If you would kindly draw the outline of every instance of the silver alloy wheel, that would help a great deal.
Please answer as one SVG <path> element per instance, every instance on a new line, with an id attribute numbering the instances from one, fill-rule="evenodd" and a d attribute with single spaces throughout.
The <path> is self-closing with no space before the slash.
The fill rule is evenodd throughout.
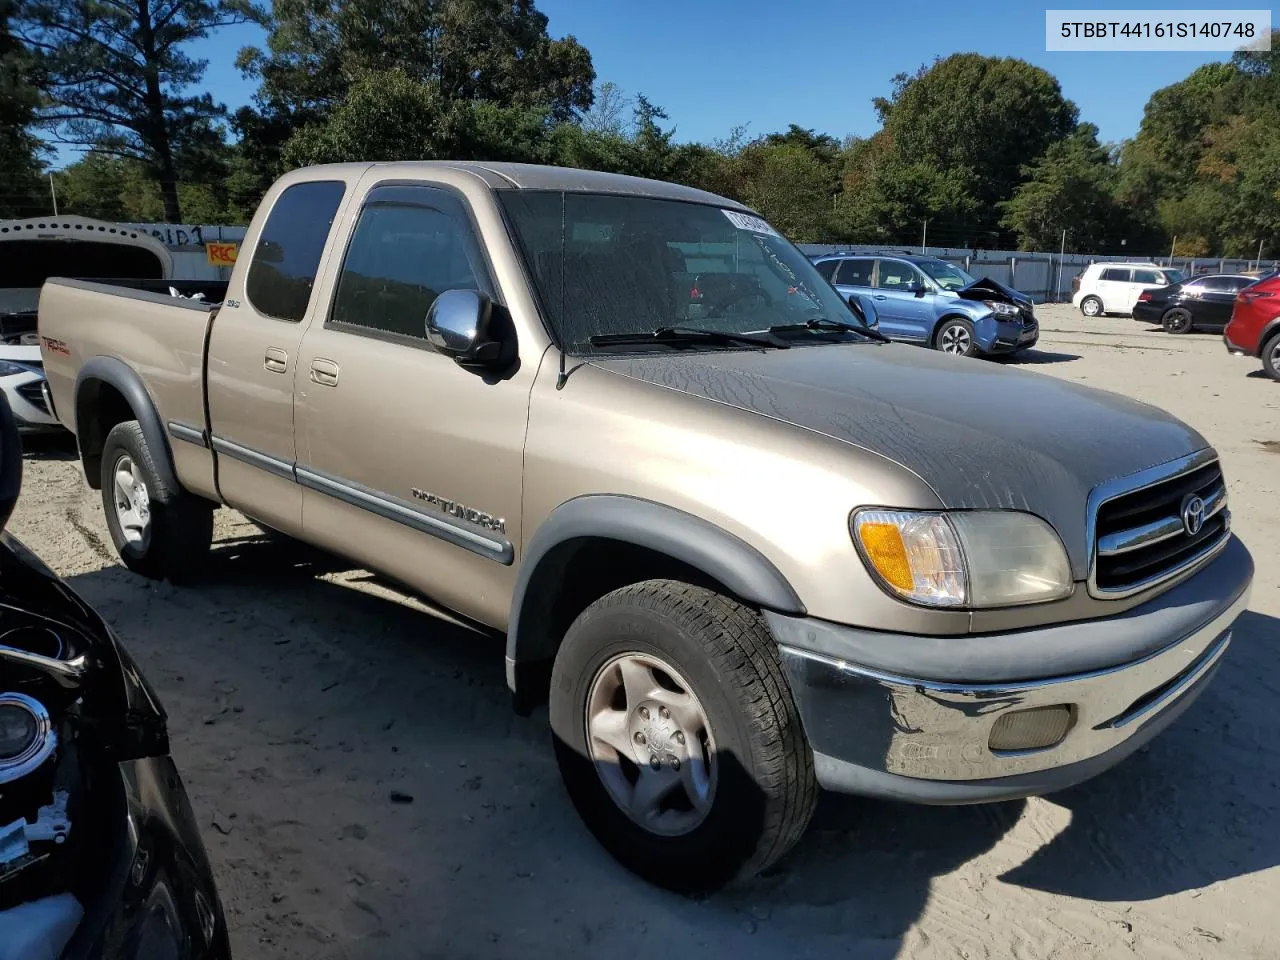
<path id="1" fill-rule="evenodd" d="M 1280 337 L 1274 343 L 1270 355 L 1270 364 L 1273 369 L 1280 370 Z"/>
<path id="2" fill-rule="evenodd" d="M 968 352 L 972 343 L 971 336 L 967 328 L 960 324 L 952 324 L 945 328 L 942 333 L 940 339 L 941 350 L 949 354 L 962 355 Z"/>
<path id="3" fill-rule="evenodd" d="M 685 835 L 703 822 L 713 803 L 718 773 L 714 741 L 707 715 L 687 681 L 670 665 L 650 654 L 630 653 L 614 657 L 601 668 L 592 683 L 586 703 L 586 740 L 598 775 L 613 800 L 635 823 L 656 835 L 671 836 Z"/>
<path id="4" fill-rule="evenodd" d="M 118 458 L 113 470 L 113 498 L 118 523 L 126 542 L 145 552 L 149 544 L 151 533 L 150 498 L 144 478 L 129 454 L 124 454 Z"/>
<path id="5" fill-rule="evenodd" d="M 1101 312 L 1101 304 L 1096 298 L 1088 297 L 1081 304 L 1081 309 L 1085 316 L 1093 317 L 1098 316 Z"/>

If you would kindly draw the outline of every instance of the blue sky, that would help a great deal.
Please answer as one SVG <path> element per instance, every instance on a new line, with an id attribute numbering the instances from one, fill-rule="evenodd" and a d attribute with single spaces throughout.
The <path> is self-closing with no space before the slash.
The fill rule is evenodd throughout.
<path id="1" fill-rule="evenodd" d="M 616 82 L 630 95 L 641 92 L 666 109 L 680 139 L 707 141 L 726 136 L 735 125 L 747 124 L 749 134 L 771 133 L 792 122 L 840 137 L 849 134 L 870 135 L 879 127 L 870 99 L 890 92 L 892 76 L 958 51 L 1020 57 L 1053 73 L 1084 119 L 1099 125 L 1102 140 L 1120 140 L 1136 133 L 1147 98 L 1155 90 L 1185 77 L 1198 65 L 1229 56 L 1225 53 L 1051 53 L 1045 52 L 1045 8 L 1051 4 L 1004 0 L 946 3 L 905 0 L 682 0 L 538 0 L 553 36 L 573 35 L 590 50 L 599 79 Z M 193 54 L 210 62 L 205 83 L 215 98 L 233 108 L 249 101 L 255 88 L 233 66 L 239 47 L 262 42 L 259 30 L 246 26 L 226 30 L 194 46 Z M 1135 9 L 1141 3 L 1057 2 L 1052 7 Z M 1214 8 L 1212 0 L 1189 4 L 1165 1 L 1163 9 Z"/>

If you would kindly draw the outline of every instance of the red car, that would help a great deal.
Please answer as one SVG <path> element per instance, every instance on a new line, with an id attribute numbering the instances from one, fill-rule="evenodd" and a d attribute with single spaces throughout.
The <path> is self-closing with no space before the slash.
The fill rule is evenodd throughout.
<path id="1" fill-rule="evenodd" d="M 1273 379 L 1280 380 L 1280 272 L 1276 272 L 1243 290 L 1236 297 L 1230 321 L 1224 331 L 1224 343 L 1231 353 L 1260 357 L 1265 372 Z"/>

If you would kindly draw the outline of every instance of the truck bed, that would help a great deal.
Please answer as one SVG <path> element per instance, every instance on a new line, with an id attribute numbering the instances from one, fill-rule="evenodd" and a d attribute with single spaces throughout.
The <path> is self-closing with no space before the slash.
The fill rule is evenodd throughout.
<path id="1" fill-rule="evenodd" d="M 175 420 L 193 424 L 205 424 L 203 373 L 204 343 L 218 304 L 136 288 L 138 284 L 170 286 L 170 281 L 136 281 L 129 284 L 52 278 L 42 287 L 38 313 L 38 336 L 56 417 L 73 433 L 77 432 L 75 401 L 77 377 L 92 364 L 123 363 L 138 374 L 163 422 Z M 212 460 L 204 449 L 186 444 L 182 455 L 198 457 L 200 462 L 175 464 L 194 490 L 212 489 Z"/>

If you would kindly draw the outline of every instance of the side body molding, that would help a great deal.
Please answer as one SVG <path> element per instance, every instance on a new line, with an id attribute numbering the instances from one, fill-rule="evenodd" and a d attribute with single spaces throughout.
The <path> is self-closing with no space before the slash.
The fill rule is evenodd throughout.
<path id="1" fill-rule="evenodd" d="M 122 360 L 108 356 L 94 356 L 84 363 L 77 376 L 74 390 L 75 404 L 75 430 L 83 467 L 90 486 L 96 489 L 99 485 L 101 449 L 106 436 L 99 429 L 93 416 L 99 397 L 101 385 L 106 384 L 117 390 L 124 398 L 139 422 L 161 478 L 170 490 L 177 490 L 179 486 L 173 466 L 171 449 L 162 423 L 153 401 L 140 376 Z"/>
<path id="2" fill-rule="evenodd" d="M 551 660 L 561 638 L 548 635 L 549 597 L 555 595 L 575 542 L 611 540 L 655 551 L 698 570 L 724 585 L 731 593 L 748 603 L 780 612 L 803 616 L 805 607 L 786 579 L 764 555 L 740 538 L 697 516 L 649 500 L 619 495 L 587 495 L 570 500 L 555 509 L 535 533 L 524 552 L 514 592 L 506 650 L 506 669 L 509 688 L 519 697 L 516 688 L 520 665 Z"/>

